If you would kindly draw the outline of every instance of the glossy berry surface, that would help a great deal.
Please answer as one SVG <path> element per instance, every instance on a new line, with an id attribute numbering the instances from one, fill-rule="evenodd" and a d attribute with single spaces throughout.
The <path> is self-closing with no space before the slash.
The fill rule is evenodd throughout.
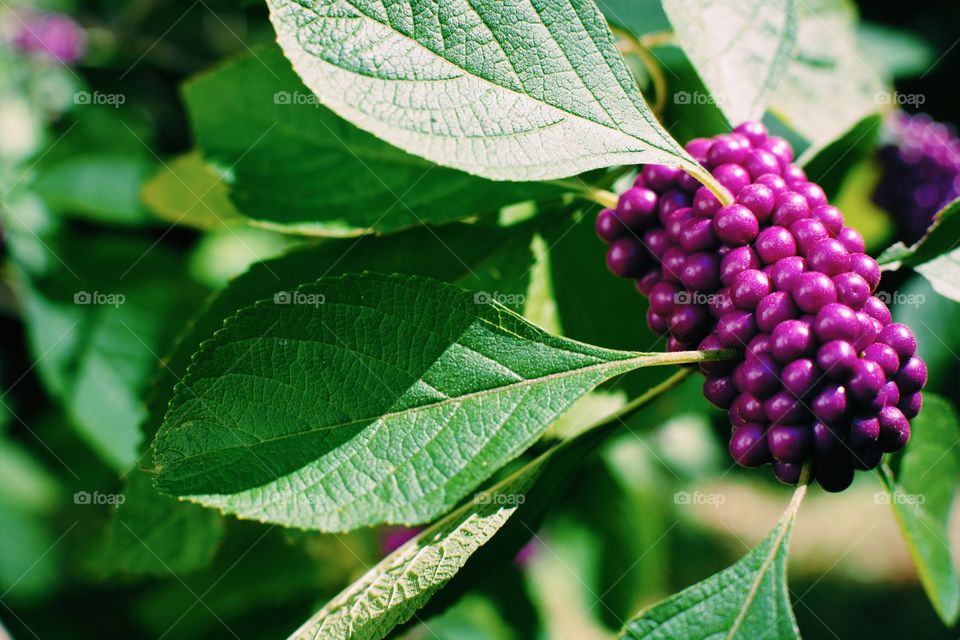
<path id="1" fill-rule="evenodd" d="M 910 422 L 920 411 L 928 370 L 918 355 L 915 334 L 905 325 L 892 322 L 889 309 L 875 294 L 881 275 L 876 260 L 865 254 L 862 236 L 844 224 L 843 215 L 793 161 L 793 151 L 785 140 L 769 136 L 761 123 L 744 123 L 731 134 L 693 141 L 687 148 L 729 192 L 734 202 L 723 205 L 715 194 L 672 167 L 643 166 L 638 183 L 621 195 L 617 208 L 601 211 L 596 222 L 597 235 L 609 244 L 607 264 L 616 275 L 638 280 L 638 289 L 651 299 L 646 321 L 655 333 L 666 336 L 668 351 L 731 348 L 739 355 L 729 361 L 702 363 L 704 397 L 727 412 L 732 429 L 729 450 L 734 461 L 749 468 L 770 464 L 776 478 L 789 484 L 799 482 L 806 468 L 826 491 L 842 491 L 852 482 L 855 470 L 875 469 L 884 454 L 904 448 L 910 437 Z"/>

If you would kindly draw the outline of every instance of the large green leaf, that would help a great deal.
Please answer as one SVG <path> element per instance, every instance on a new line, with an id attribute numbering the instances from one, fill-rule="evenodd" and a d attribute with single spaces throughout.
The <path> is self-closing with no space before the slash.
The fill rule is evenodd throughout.
<path id="1" fill-rule="evenodd" d="M 751 0 L 733 3 L 720 0 L 664 0 L 663 5 L 673 27 L 677 42 L 684 50 L 729 123 L 735 125 L 747 120 L 758 120 L 763 116 L 768 98 L 792 60 L 797 30 L 797 20 L 792 0 Z"/>
<path id="2" fill-rule="evenodd" d="M 319 279 L 281 298 L 268 299 L 241 310 L 196 354 L 154 441 L 156 482 L 160 489 L 245 517 L 322 530 L 340 530 L 384 522 L 419 523 L 448 510 L 500 467 L 530 446 L 556 417 L 597 384 L 613 376 L 643 366 L 701 359 L 699 354 L 647 354 L 607 350 L 548 335 L 499 304 L 454 286 L 418 277 L 369 275 Z"/>
<path id="3" fill-rule="evenodd" d="M 796 4 L 799 20 L 797 45 L 793 62 L 770 99 L 770 108 L 792 128 L 806 138 L 814 149 L 819 148 L 839 137 L 867 115 L 879 111 L 886 87 L 884 81 L 857 48 L 856 29 L 856 7 L 848 0 L 804 0 Z"/>
<path id="4" fill-rule="evenodd" d="M 687 589 L 670 597 L 649 609 L 627 625 L 621 637 L 632 640 L 703 640 L 717 638 L 751 640 L 759 638 L 799 640 L 800 636 L 790 603 L 786 574 L 789 538 L 800 502 L 806 490 L 802 485 L 796 492 L 784 515 L 769 536 L 734 565 Z"/>
<path id="5" fill-rule="evenodd" d="M 328 107 L 355 124 L 412 153 L 475 174 L 502 180 L 556 179 L 604 166 L 653 162 L 683 165 L 696 172 L 701 170 L 657 122 L 642 97 L 601 14 L 592 0 L 453 0 L 441 3 L 417 0 L 402 4 L 372 0 L 270 0 L 271 17 L 281 46 L 304 82 Z"/>
<path id="6" fill-rule="evenodd" d="M 892 507 L 917 568 L 920 579 L 936 611 L 948 626 L 952 626 L 960 615 L 960 584 L 949 532 L 951 511 L 960 475 L 960 456 L 955 447 L 960 438 L 960 423 L 955 409 L 946 399 L 927 393 L 922 412 L 912 422 L 911 442 L 899 459 L 895 472 L 885 467 L 882 475 L 889 493 L 885 494 Z"/>
<path id="7" fill-rule="evenodd" d="M 613 418 L 555 446 L 483 492 L 418 535 L 384 559 L 310 618 L 291 638 L 323 638 L 333 640 L 380 640 L 396 626 L 410 619 L 442 588 L 459 593 L 470 579 L 488 573 L 492 563 L 511 557 L 517 548 L 517 541 L 528 540 L 555 498 L 571 480 L 584 460 L 622 423 Z M 619 414 L 624 416 L 647 404 L 686 376 L 688 372 L 680 372 L 664 384 L 650 389 Z"/>
<path id="8" fill-rule="evenodd" d="M 183 89 L 197 143 L 207 158 L 223 167 L 222 179 L 229 187 L 230 198 L 243 215 L 270 226 L 317 235 L 346 236 L 370 232 L 387 233 L 423 223 L 440 224 L 496 211 L 503 206 L 523 200 L 557 196 L 562 191 L 558 187 L 535 183 L 497 183 L 435 164 L 405 152 L 350 124 L 320 104 L 295 74 L 279 49 L 272 47 L 228 63 L 187 83 Z M 202 203 L 184 210 L 182 214 L 209 213 L 202 201 L 216 194 L 216 189 L 185 179 Z"/>

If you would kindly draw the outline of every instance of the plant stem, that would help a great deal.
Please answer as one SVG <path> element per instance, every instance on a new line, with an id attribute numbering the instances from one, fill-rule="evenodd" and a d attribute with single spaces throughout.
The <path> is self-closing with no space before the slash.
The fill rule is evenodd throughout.
<path id="1" fill-rule="evenodd" d="M 633 53 L 640 58 L 649 74 L 654 91 L 655 99 L 651 107 L 655 115 L 660 118 L 666 105 L 667 93 L 667 85 L 665 76 L 656 58 L 644 42 L 628 31 L 611 26 L 612 32 L 621 39 L 621 52 L 626 53 Z"/>
<path id="2" fill-rule="evenodd" d="M 648 49 L 673 43 L 674 37 L 674 32 L 665 29 L 664 31 L 654 32 L 642 35 L 637 38 L 639 43 Z"/>
<path id="3" fill-rule="evenodd" d="M 546 183 L 570 190 L 578 197 L 594 202 L 606 208 L 616 208 L 618 201 L 618 196 L 610 191 L 589 185 L 582 181 L 578 181 L 558 179 L 546 181 Z"/>
<path id="4" fill-rule="evenodd" d="M 727 189 L 720 183 L 708 171 L 698 164 L 691 166 L 680 166 L 681 169 L 696 179 L 713 193 L 722 205 L 728 205 L 734 202 L 733 198 Z"/>

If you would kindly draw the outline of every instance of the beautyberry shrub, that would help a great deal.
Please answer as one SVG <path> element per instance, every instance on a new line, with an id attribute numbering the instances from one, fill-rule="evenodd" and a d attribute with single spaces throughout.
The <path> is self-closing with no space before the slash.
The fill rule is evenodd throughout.
<path id="1" fill-rule="evenodd" d="M 873 196 L 874 202 L 892 215 L 900 228 L 902 239 L 908 243 L 914 242 L 924 235 L 936 212 L 960 195 L 960 142 L 951 126 L 935 121 L 926 114 L 910 115 L 902 111 L 895 111 L 888 116 L 884 124 L 882 143 L 878 156 L 881 167 L 881 176 Z"/>
<path id="2" fill-rule="evenodd" d="M 793 163 L 793 149 L 784 139 L 769 135 L 762 124 L 747 122 L 725 135 L 690 141 L 686 148 L 735 198 L 725 206 L 706 188 L 671 166 L 649 165 L 642 167 L 633 187 L 621 194 L 616 208 L 602 211 L 595 222 L 598 236 L 609 244 L 606 263 L 615 275 L 636 280 L 638 291 L 650 298 L 646 322 L 656 334 L 666 337 L 668 351 L 729 348 L 739 352 L 734 360 L 703 363 L 705 398 L 727 412 L 733 429 L 728 450 L 737 463 L 748 468 L 769 464 L 780 481 L 796 485 L 805 464 L 825 491 L 841 491 L 851 484 L 855 471 L 876 468 L 884 454 L 904 448 L 910 437 L 910 421 L 920 411 L 927 372 L 910 328 L 892 321 L 889 309 L 874 293 L 882 275 L 876 261 L 864 253 L 864 241 L 858 232 L 845 226 L 841 211 L 829 204 L 823 190 Z"/>

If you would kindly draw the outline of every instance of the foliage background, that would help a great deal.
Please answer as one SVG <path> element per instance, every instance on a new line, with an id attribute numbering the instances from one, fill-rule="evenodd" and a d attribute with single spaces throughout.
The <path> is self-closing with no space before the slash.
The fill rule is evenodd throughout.
<path id="1" fill-rule="evenodd" d="M 255 262 L 301 244 L 322 242 L 251 227 L 225 225 L 232 208 L 212 181 L 190 183 L 206 204 L 188 206 L 203 230 L 173 224 L 162 201 L 179 188 L 165 168 L 187 168 L 195 142 L 179 85 L 199 72 L 274 41 L 262 2 L 115 0 L 75 3 L 63 0 L 32 8 L 70 13 L 88 30 L 89 55 L 74 69 L 0 52 L 0 139 L 5 251 L 0 307 L 0 382 L 0 620 L 14 637 L 282 638 L 383 555 L 383 528 L 327 536 L 223 518 L 199 508 L 158 507 L 144 496 L 151 490 L 134 468 L 142 450 L 139 428 L 152 429 L 144 399 L 155 375 L 169 387 L 175 381 L 158 363 L 207 295 Z M 629 432 L 611 442 L 580 471 L 533 539 L 523 563 L 508 563 L 489 572 L 453 606 L 400 632 L 411 638 L 608 638 L 638 610 L 731 564 L 769 532 L 789 493 L 762 474 L 728 469 L 723 419 L 700 398 L 699 383 L 692 379 L 631 421 Z M 793 540 L 790 586 L 801 631 L 806 638 L 956 638 L 957 629 L 945 629 L 927 600 L 888 505 L 880 503 L 878 478 L 863 473 L 853 488 L 840 496 L 811 495 L 802 509 Z M 524 313 L 548 327 L 561 316 L 565 334 L 614 348 L 656 349 L 642 324 L 642 303 L 630 285 L 608 275 L 589 221 L 595 210 L 586 214 L 587 223 L 543 230 L 551 254 L 529 277 L 553 276 L 556 301 L 529 299 Z M 896 3 L 861 2 L 863 21 L 905 32 L 921 43 L 922 66 L 898 78 L 900 92 L 926 96 L 922 109 L 938 120 L 960 123 L 960 97 L 953 84 L 960 71 L 960 6 L 953 2 Z M 914 321 L 931 369 L 931 389 L 958 401 L 960 334 L 956 326 L 957 303 L 939 296 L 910 272 L 885 277 L 885 287 L 925 295 L 924 306 L 897 310 Z M 838 184 L 840 206 L 877 252 L 895 239 L 889 220 L 869 203 L 869 187 L 877 172 L 866 156 Z M 633 395 L 664 374 L 639 372 L 610 385 L 556 429 L 575 429 L 588 413 L 604 412 L 624 390 Z M 723 131 L 722 119 L 708 107 L 694 117 L 687 111 L 670 131 L 680 140 Z M 64 301 L 79 290 L 124 293 L 125 304 L 84 308 Z M 662 51 L 671 86 L 692 86 L 692 72 L 675 51 Z M 117 497 L 123 489 L 120 477 L 131 482 L 118 520 L 111 505 L 83 504 L 77 492 Z M 125 96 L 121 106 L 76 104 L 76 91 Z M 380 247 L 363 244 L 351 267 L 359 270 Z M 31 7 L 0 4 L 0 14 L 10 27 L 9 11 Z M 699 504 L 683 504 L 678 495 L 714 497 Z M 169 566 L 167 546 L 184 566 Z M 431 239 L 404 237 L 416 248 Z M 954 525 L 954 548 L 960 548 L 960 528 Z M 666 26 L 654 16 L 650 31 Z M 348 206 L 366 195 L 345 197 Z"/>

